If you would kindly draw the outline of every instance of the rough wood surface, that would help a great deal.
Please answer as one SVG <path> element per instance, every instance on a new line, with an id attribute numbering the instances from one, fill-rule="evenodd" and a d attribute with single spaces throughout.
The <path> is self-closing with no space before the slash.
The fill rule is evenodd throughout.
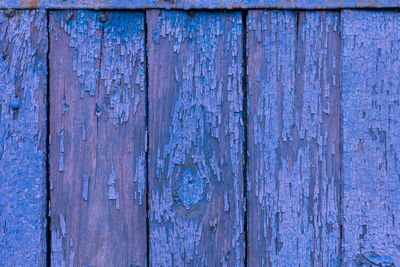
<path id="1" fill-rule="evenodd" d="M 343 226 L 343 262 L 345 266 L 400 266 L 400 164 L 399 160 L 400 150 L 400 75 L 399 71 L 400 65 L 400 14 L 396 12 L 344 11 L 342 15 L 342 75 L 343 79 L 342 98 L 343 126 Z"/>
<path id="2" fill-rule="evenodd" d="M 396 8 L 400 7 L 400 1 L 396 0 L 5 0 L 0 2 L 0 8 L 41 8 L 82 9 L 148 9 L 155 8 L 178 9 L 225 9 L 248 8 L 267 8 L 290 9 L 326 9 L 349 8 Z"/>
<path id="3" fill-rule="evenodd" d="M 171 12 L 154 10 L 147 12 L 149 59 L 149 172 L 150 266 L 200 266 L 205 265 L 244 266 L 244 228 L 243 175 L 243 137 L 242 104 L 243 100 L 242 83 L 243 38 L 242 31 L 242 16 L 240 12 L 230 13 L 190 13 L 175 11 Z"/>
<path id="4" fill-rule="evenodd" d="M 50 72 L 51 194 L 51 260 L 52 266 L 115 266 L 144 266 L 146 258 L 146 230 L 145 163 L 145 78 L 144 13 L 116 12 L 103 13 L 88 11 L 71 12 L 51 11 L 50 16 Z"/>
<path id="5" fill-rule="evenodd" d="M 39 266 L 45 264 L 46 248 L 46 124 L 46 90 L 47 62 L 46 58 L 47 48 L 47 20 L 45 11 L 0 11 L 0 48 L 2 53 L 0 57 L 0 230 L 0 266 Z"/>
<path id="6" fill-rule="evenodd" d="M 249 11 L 247 22 L 248 30 L 248 68 L 248 167 L 247 177 L 248 183 L 248 266 L 337 266 L 339 258 L 339 221 L 340 177 L 339 144 L 340 132 L 339 91 L 340 79 L 339 12 L 312 12 L 264 11 Z"/>

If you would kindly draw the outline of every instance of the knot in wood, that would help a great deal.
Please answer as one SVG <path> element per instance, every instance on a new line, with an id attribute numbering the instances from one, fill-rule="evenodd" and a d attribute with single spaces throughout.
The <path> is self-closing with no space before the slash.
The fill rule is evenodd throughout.
<path id="1" fill-rule="evenodd" d="M 186 209 L 190 209 L 194 205 L 201 201 L 203 194 L 203 180 L 196 171 L 190 169 L 186 169 L 183 173 L 180 179 L 180 184 L 178 192 L 179 197 Z"/>

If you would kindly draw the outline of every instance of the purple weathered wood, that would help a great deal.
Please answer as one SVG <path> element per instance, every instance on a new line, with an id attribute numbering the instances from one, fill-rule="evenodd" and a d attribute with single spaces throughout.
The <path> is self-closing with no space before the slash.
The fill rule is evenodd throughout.
<path id="1" fill-rule="evenodd" d="M 47 62 L 46 58 L 47 48 L 47 20 L 45 11 L 0 11 L 0 47 L 1 51 L 0 62 L 0 230 L 0 266 L 44 266 L 46 257 L 46 131 L 47 116 L 46 109 L 46 88 Z"/>
<path id="2" fill-rule="evenodd" d="M 399 119 L 400 113 L 400 13 L 391 11 L 380 12 L 372 11 L 342 11 L 342 82 L 343 145 L 343 266 L 400 266 L 400 123 Z"/>
<path id="3" fill-rule="evenodd" d="M 145 74 L 144 13 L 112 12 L 103 13 L 90 11 L 65 12 L 53 11 L 50 14 L 50 74 L 51 192 L 51 260 L 52 266 L 129 266 L 146 266 L 146 205 L 145 188 L 146 184 L 145 127 Z"/>
<path id="4" fill-rule="evenodd" d="M 340 49 L 339 12 L 315 12 L 265 11 L 249 11 L 247 20 L 248 32 L 247 45 L 248 67 L 248 169 L 247 173 L 248 187 L 248 266 L 338 266 L 340 251 L 339 209 L 340 191 L 340 162 L 339 151 L 340 129 L 339 95 L 340 75 Z"/>
<path id="5" fill-rule="evenodd" d="M 207 265 L 244 266 L 243 142 L 244 138 L 242 115 L 243 109 L 242 74 L 243 50 L 242 16 L 240 12 L 228 13 L 210 13 L 200 12 L 192 13 L 154 10 L 147 12 L 149 73 L 149 180 L 150 266 L 203 266 Z"/>
<path id="6" fill-rule="evenodd" d="M 0 2 L 0 8 L 39 8 L 84 9 L 140 9 L 155 8 L 178 9 L 222 9 L 251 8 L 267 8 L 290 9 L 326 9 L 349 8 L 393 8 L 400 7 L 400 0 L 5 0 Z"/>

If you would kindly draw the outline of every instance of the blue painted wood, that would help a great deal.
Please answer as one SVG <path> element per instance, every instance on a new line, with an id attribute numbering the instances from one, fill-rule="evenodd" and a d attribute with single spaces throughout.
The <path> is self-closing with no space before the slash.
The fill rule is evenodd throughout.
<path id="1" fill-rule="evenodd" d="M 299 9 L 326 9 L 349 8 L 389 8 L 400 7 L 400 0 L 5 0 L 0 2 L 0 8 L 50 8 L 73 9 L 140 9 L 155 8 L 178 9 L 218 9 L 257 8 Z"/>
<path id="2" fill-rule="evenodd" d="M 399 118 L 400 114 L 400 13 L 391 11 L 382 12 L 370 11 L 342 11 L 342 50 L 341 61 L 342 66 L 343 160 L 343 266 L 400 266 L 400 124 Z"/>
<path id="3" fill-rule="evenodd" d="M 242 115 L 243 94 L 242 90 L 243 34 L 242 16 L 240 12 L 228 13 L 221 12 L 211 13 L 204 12 L 192 13 L 171 11 L 147 11 L 149 74 L 149 176 L 150 266 L 244 266 L 244 229 L 243 170 L 244 158 L 243 147 L 244 137 Z"/>
<path id="4" fill-rule="evenodd" d="M 248 188 L 248 266 L 338 266 L 340 254 L 339 206 L 340 194 L 340 177 L 339 144 L 340 136 L 339 117 L 340 53 L 339 12 L 316 12 L 264 11 L 249 11 L 247 23 L 248 29 L 247 49 L 248 63 L 247 67 L 248 77 L 247 95 L 248 125 L 248 169 L 247 174 Z"/>
<path id="5" fill-rule="evenodd" d="M 44 266 L 46 257 L 46 126 L 47 119 L 46 109 L 47 43 L 47 20 L 45 11 L 0 11 L 0 18 L 0 171 L 0 266 Z"/>
<path id="6" fill-rule="evenodd" d="M 52 266 L 146 266 L 146 191 L 145 118 L 145 69 L 144 13 L 135 12 L 53 11 L 50 14 L 50 83 L 51 183 L 51 231 L 52 235 L 51 260 Z"/>
<path id="7" fill-rule="evenodd" d="M 243 48 L 242 13 L 173 12 L 152 10 L 148 12 L 149 102 L 149 178 L 150 262 L 152 266 L 210 265 L 244 266 L 245 226 L 248 232 L 248 266 L 400 266 L 400 169 L 399 161 L 400 147 L 400 79 L 398 70 L 400 66 L 400 15 L 393 11 L 374 11 L 310 12 L 250 10 L 247 20 L 247 109 L 248 141 L 247 182 L 248 214 L 246 227 L 243 195 L 244 135 L 242 78 Z M 51 163 L 52 266 L 100 266 L 106 263 L 115 266 L 146 265 L 146 169 L 144 15 L 136 12 L 50 11 Z M 46 89 L 47 17 L 45 11 L 11 11 L 0 12 L 0 141 L 0 266 L 45 266 L 46 156 Z M 187 5 L 182 2 L 152 2 L 145 7 L 226 7 L 223 2 L 193 2 Z M 104 7 L 88 2 L 60 3 L 60 7 Z M 17 3 L 21 6 L 38 7 L 41 3 Z M 295 3 L 279 2 L 285 8 L 297 7 Z M 120 0 L 118 8 L 135 8 Z M 243 7 L 260 4 L 253 1 Z"/>

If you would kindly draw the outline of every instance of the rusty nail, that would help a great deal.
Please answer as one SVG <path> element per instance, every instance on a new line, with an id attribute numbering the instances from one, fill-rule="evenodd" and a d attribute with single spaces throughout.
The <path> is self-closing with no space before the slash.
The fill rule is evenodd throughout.
<path id="1" fill-rule="evenodd" d="M 174 203 L 179 202 L 178 190 L 177 192 L 177 190 L 173 190 L 172 193 L 173 201 L 176 202 Z"/>
<path id="2" fill-rule="evenodd" d="M 16 16 L 15 15 L 15 10 L 13 9 L 9 9 L 5 11 L 5 16 L 9 18 Z"/>
<path id="3" fill-rule="evenodd" d="M 68 12 L 66 16 L 66 21 L 69 22 L 73 17 L 73 12 Z"/>
<path id="4" fill-rule="evenodd" d="M 106 14 L 105 13 L 101 13 L 99 16 L 99 20 L 102 24 L 103 23 L 107 22 L 108 18 Z"/>
<path id="5" fill-rule="evenodd" d="M 14 97 L 14 98 L 11 99 L 10 103 L 10 107 L 13 109 L 19 109 L 20 105 L 20 101 L 19 99 Z"/>
<path id="6" fill-rule="evenodd" d="M 102 113 L 102 111 L 100 107 L 99 107 L 97 103 L 96 102 L 95 109 L 95 113 L 97 117 L 100 117 Z"/>

